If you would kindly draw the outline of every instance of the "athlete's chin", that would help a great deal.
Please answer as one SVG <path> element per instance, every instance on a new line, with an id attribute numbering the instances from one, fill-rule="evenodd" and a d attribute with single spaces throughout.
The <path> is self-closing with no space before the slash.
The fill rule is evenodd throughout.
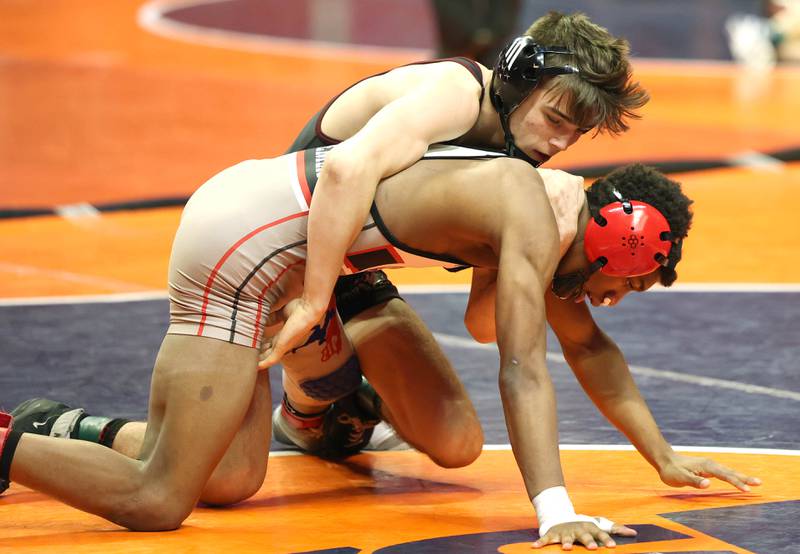
<path id="1" fill-rule="evenodd" d="M 529 157 L 534 160 L 539 164 L 543 164 L 550 160 L 552 156 L 538 150 L 529 150 Z"/>

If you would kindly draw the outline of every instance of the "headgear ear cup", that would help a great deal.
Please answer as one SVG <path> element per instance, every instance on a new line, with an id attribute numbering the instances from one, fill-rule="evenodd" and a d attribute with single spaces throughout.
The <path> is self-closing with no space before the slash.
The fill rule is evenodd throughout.
<path id="1" fill-rule="evenodd" d="M 575 55 L 568 48 L 557 46 L 542 46 L 537 44 L 531 36 L 522 36 L 515 39 L 501 51 L 493 73 L 490 95 L 494 107 L 502 116 L 508 117 L 535 88 L 543 77 L 564 74 L 572 74 L 580 72 L 576 66 L 567 64 L 563 65 L 548 65 L 548 58 L 552 53 L 567 56 Z"/>
<path id="2" fill-rule="evenodd" d="M 513 136 L 510 131 L 508 120 L 511 114 L 533 91 L 543 77 L 563 74 L 578 73 L 578 68 L 573 65 L 548 65 L 548 57 L 553 54 L 574 55 L 568 48 L 557 46 L 539 46 L 532 37 L 525 35 L 515 39 L 501 51 L 497 64 L 494 69 L 490 92 L 491 101 L 500 118 L 505 137 L 505 150 L 508 155 L 522 159 L 536 166 L 541 164 L 530 158 L 516 146 Z"/>

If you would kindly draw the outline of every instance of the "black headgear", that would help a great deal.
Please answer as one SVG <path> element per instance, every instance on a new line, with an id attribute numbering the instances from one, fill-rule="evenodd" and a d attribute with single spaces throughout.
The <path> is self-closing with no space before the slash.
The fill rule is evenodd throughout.
<path id="1" fill-rule="evenodd" d="M 579 69 L 573 65 L 548 65 L 549 54 L 574 55 L 568 48 L 556 46 L 543 46 L 536 44 L 532 37 L 525 35 L 515 39 L 501 51 L 497 64 L 494 69 L 490 92 L 491 101 L 500 118 L 505 137 L 505 147 L 507 155 L 523 159 L 536 166 L 541 164 L 528 156 L 515 145 L 513 136 L 510 131 L 508 121 L 510 115 L 531 93 L 543 77 L 579 73 Z"/>

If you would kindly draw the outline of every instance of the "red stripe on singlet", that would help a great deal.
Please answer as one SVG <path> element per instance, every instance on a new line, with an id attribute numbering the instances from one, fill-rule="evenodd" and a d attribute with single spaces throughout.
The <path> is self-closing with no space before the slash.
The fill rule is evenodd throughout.
<path id="1" fill-rule="evenodd" d="M 311 191 L 306 177 L 305 168 L 305 161 L 306 151 L 297 152 L 296 161 L 298 180 L 307 205 L 311 205 Z"/>
<path id="2" fill-rule="evenodd" d="M 260 319 L 263 308 L 263 299 L 266 293 L 288 270 L 297 265 L 301 264 L 305 264 L 305 260 L 300 260 L 289 265 L 279 272 L 279 274 L 266 284 L 260 293 L 258 299 L 258 306 L 255 321 L 256 321 L 252 344 L 253 349 L 257 346 L 257 340 L 261 333 L 260 323 Z"/>
<path id="3" fill-rule="evenodd" d="M 350 261 L 346 255 L 344 259 L 343 260 L 345 266 L 353 273 L 356 273 L 360 270 L 354 266 Z"/>
<path id="4" fill-rule="evenodd" d="M 404 263 L 404 261 L 394 246 L 389 244 L 385 247 L 388 252 L 393 256 L 396 262 L 400 264 Z"/>
<path id="5" fill-rule="evenodd" d="M 207 309 L 211 288 L 221 267 L 227 260 L 241 245 L 254 236 L 263 231 L 269 228 L 300 217 L 306 216 L 309 211 L 303 211 L 285 217 L 264 225 L 252 231 L 240 239 L 232 246 L 225 253 L 216 264 L 209 277 L 204 291 L 202 308 L 201 309 L 201 321 L 198 329 L 197 336 L 202 336 L 207 315 Z"/>

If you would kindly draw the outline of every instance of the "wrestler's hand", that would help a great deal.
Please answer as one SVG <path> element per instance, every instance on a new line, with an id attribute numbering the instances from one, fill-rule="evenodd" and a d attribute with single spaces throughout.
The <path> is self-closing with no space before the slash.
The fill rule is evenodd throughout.
<path id="1" fill-rule="evenodd" d="M 546 533 L 533 543 L 533 548 L 540 548 L 547 545 L 561 543 L 563 550 L 571 550 L 576 542 L 582 544 L 589 550 L 597 550 L 598 546 L 615 547 L 616 543 L 611 536 L 611 534 L 630 537 L 636 536 L 636 531 L 623 525 L 614 523 L 604 518 L 592 518 L 608 531 L 602 529 L 597 524 L 586 521 L 570 522 L 554 525 Z"/>
<path id="2" fill-rule="evenodd" d="M 278 363 L 287 352 L 301 343 L 309 334 L 313 326 L 319 322 L 324 315 L 324 307 L 322 311 L 312 308 L 308 302 L 301 297 L 290 301 L 282 308 L 270 314 L 267 320 L 267 326 L 273 326 L 283 320 L 284 324 L 276 334 L 263 342 L 258 365 L 259 369 L 266 369 Z"/>
<path id="3" fill-rule="evenodd" d="M 757 486 L 761 484 L 761 480 L 736 471 L 707 458 L 687 456 L 674 454 L 668 463 L 659 470 L 659 476 L 664 483 L 674 487 L 692 486 L 696 488 L 704 489 L 710 486 L 709 478 L 713 477 L 729 483 L 743 492 L 749 492 L 751 486 Z"/>

